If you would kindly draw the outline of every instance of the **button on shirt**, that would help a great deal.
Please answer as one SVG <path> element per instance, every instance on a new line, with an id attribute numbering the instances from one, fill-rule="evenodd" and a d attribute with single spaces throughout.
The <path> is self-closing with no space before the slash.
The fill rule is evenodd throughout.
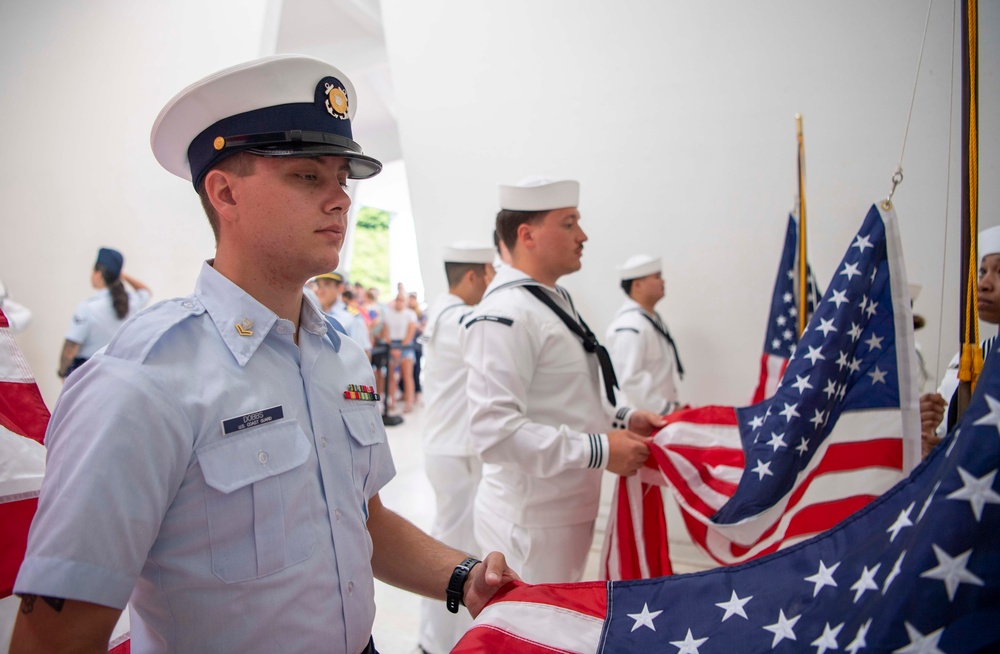
<path id="1" fill-rule="evenodd" d="M 595 520 L 598 509 L 602 469 L 607 466 L 608 447 L 607 432 L 611 429 L 613 408 L 607 403 L 596 356 L 585 351 L 582 344 L 553 311 L 523 288 L 527 283 L 541 286 L 571 316 L 577 315 L 565 291 L 542 286 L 516 268 L 508 265 L 500 269 L 477 308 L 465 320 L 461 333 L 463 356 L 468 369 L 467 389 L 473 446 L 485 464 L 476 503 L 512 522 L 528 527 L 570 525 Z"/>
<path id="2" fill-rule="evenodd" d="M 612 360 L 620 388 L 618 399 L 619 406 L 627 406 L 662 414 L 670 404 L 678 401 L 675 358 L 673 348 L 648 320 L 646 316 L 663 326 L 662 320 L 658 314 L 649 314 L 636 302 L 629 297 L 618 311 L 606 334 L 606 345 Z"/>
<path id="3" fill-rule="evenodd" d="M 372 543 L 366 527 L 368 501 L 395 473 L 376 403 L 343 398 L 348 383 L 374 385 L 370 364 L 360 347 L 335 332 L 312 301 L 302 302 L 298 347 L 293 340 L 295 329 L 206 264 L 191 297 L 161 303 L 128 323 L 108 349 L 68 382 L 54 410 L 47 435 L 48 461 L 37 514 L 15 592 L 76 599 L 119 608 L 131 601 L 132 652 L 360 652 L 369 640 L 375 609 L 371 563 Z"/>
<path id="4" fill-rule="evenodd" d="M 109 289 L 103 289 L 97 294 L 81 302 L 77 307 L 64 338 L 80 345 L 77 357 L 88 359 L 101 348 L 107 345 L 127 318 L 145 307 L 149 303 L 150 295 L 149 290 L 128 291 L 129 309 L 126 318 L 119 319 L 113 307 Z"/>

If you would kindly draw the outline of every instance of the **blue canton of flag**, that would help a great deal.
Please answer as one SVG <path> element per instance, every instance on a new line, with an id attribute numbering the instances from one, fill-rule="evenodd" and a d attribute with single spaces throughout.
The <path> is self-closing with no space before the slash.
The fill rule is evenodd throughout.
<path id="1" fill-rule="evenodd" d="M 790 214 L 788 221 L 783 249 L 774 286 L 761 360 L 760 373 L 757 386 L 751 402 L 759 402 L 773 395 L 790 357 L 794 351 L 799 339 L 798 328 L 798 292 L 797 273 L 798 247 L 797 224 Z M 818 301 L 818 287 L 811 269 L 807 262 L 807 307 L 810 317 Z"/>
<path id="2" fill-rule="evenodd" d="M 900 256 L 888 257 L 886 225 L 876 207 L 872 207 L 834 274 L 827 292 L 817 307 L 792 357 L 776 394 L 768 400 L 736 411 L 747 464 L 737 490 L 712 519 L 719 524 L 733 524 L 759 514 L 785 499 L 803 477 L 814 472 L 822 457 L 831 454 L 829 437 L 845 413 L 864 410 L 863 418 L 867 423 L 877 419 L 873 410 L 884 409 L 896 417 L 900 408 L 900 364 L 905 370 L 906 409 L 916 404 L 916 391 L 908 374 L 915 353 L 908 307 L 893 298 L 904 298 L 905 277 Z M 840 426 L 841 430 L 854 428 L 853 423 Z M 890 263 L 900 268 L 890 275 Z M 897 423 L 893 434 L 898 438 L 900 429 Z M 823 465 L 839 465 L 834 461 L 826 461 Z"/>
<path id="3" fill-rule="evenodd" d="M 798 257 L 798 247 L 797 224 L 792 216 L 789 216 L 785 240 L 774 288 L 763 350 L 769 354 L 789 358 L 794 351 L 798 340 L 798 314 L 796 265 Z M 807 263 L 807 306 L 810 313 L 814 311 L 818 296 L 818 289 L 811 268 Z"/>

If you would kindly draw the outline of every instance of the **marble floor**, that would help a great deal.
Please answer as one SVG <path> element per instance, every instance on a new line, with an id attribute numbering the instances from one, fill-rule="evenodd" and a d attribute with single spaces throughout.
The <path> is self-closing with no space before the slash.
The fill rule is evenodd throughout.
<path id="1" fill-rule="evenodd" d="M 406 414 L 401 425 L 386 428 L 397 472 L 396 476 L 380 493 L 383 503 L 425 530 L 429 530 L 433 517 L 433 492 L 424 472 L 421 442 L 424 425 L 422 405 L 419 401 L 413 412 Z M 419 630 L 419 596 L 394 588 L 376 580 L 376 594 L 377 612 L 373 632 L 376 645 L 381 654 L 413 654 L 419 652 L 417 639 Z M 584 579 L 597 579 L 600 553 L 604 538 L 613 482 L 609 472 L 602 487 L 602 502 L 595 529 L 595 535 Z M 671 540 L 672 559 L 677 572 L 689 572 L 711 567 L 709 561 L 689 544 Z M 671 529 L 670 534 L 679 533 L 680 518 L 675 509 L 668 508 L 668 526 L 678 526 Z"/>

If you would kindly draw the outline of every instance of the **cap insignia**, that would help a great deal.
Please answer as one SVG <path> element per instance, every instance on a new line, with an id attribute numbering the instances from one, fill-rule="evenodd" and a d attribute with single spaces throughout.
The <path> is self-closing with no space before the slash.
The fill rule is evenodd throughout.
<path id="1" fill-rule="evenodd" d="M 317 90 L 321 91 L 326 111 L 333 117 L 343 120 L 349 120 L 349 101 L 346 90 L 339 80 L 333 77 L 329 77 L 321 81 Z"/>

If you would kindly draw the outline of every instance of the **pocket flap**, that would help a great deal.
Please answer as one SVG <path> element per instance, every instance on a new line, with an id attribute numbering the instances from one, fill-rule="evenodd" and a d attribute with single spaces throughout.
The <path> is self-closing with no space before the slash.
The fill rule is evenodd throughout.
<path id="1" fill-rule="evenodd" d="M 308 440 L 299 425 L 293 421 L 285 421 L 254 428 L 243 434 L 232 436 L 218 442 L 197 449 L 197 456 L 207 485 L 223 493 L 228 493 L 263 479 L 286 472 L 305 463 L 309 456 L 310 448 Z"/>
<path id="2" fill-rule="evenodd" d="M 386 439 L 384 427 L 376 405 L 372 405 L 349 409 L 342 409 L 341 411 L 345 425 L 352 438 L 360 444 L 366 446 L 385 443 Z"/>

